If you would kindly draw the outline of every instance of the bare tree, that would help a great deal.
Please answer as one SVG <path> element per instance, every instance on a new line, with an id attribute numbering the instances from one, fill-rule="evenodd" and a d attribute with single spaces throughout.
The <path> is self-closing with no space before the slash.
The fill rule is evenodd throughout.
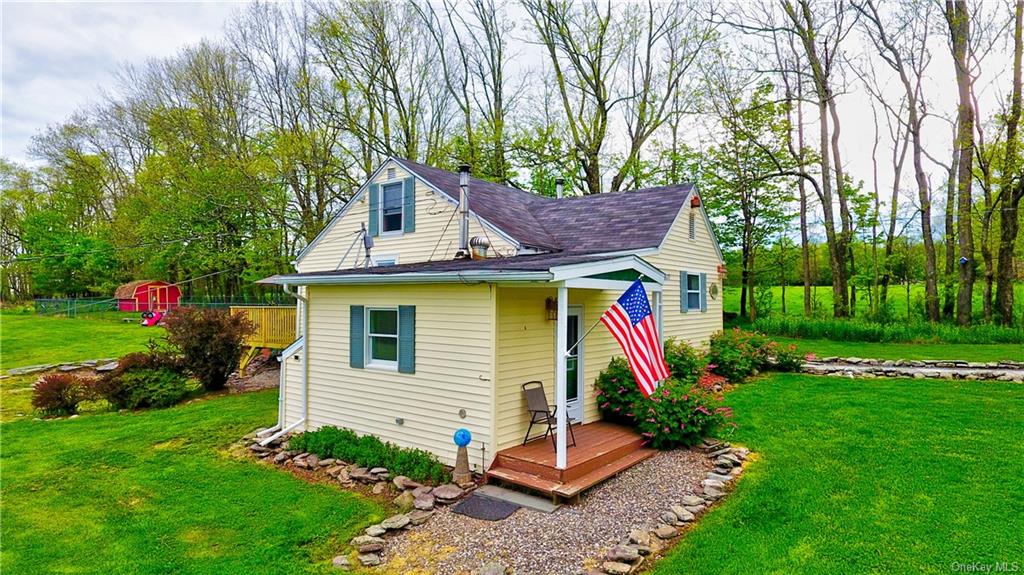
<path id="1" fill-rule="evenodd" d="M 924 249 L 925 300 L 926 314 L 929 320 L 935 322 L 940 319 L 939 301 L 937 283 L 936 257 L 931 225 L 931 193 L 923 163 L 922 125 L 927 113 L 922 95 L 922 81 L 932 56 L 927 48 L 931 23 L 931 3 L 905 2 L 897 8 L 890 6 L 888 19 L 882 17 L 873 1 L 853 4 L 862 16 L 863 28 L 876 47 L 882 60 L 897 74 L 904 91 L 906 117 L 900 119 L 905 123 L 912 145 L 912 159 L 920 209 L 921 232 Z"/>
<path id="2" fill-rule="evenodd" d="M 1021 169 L 1020 151 L 1017 147 L 1018 132 L 1022 111 L 1022 54 L 1024 50 L 1022 39 L 1022 15 L 1024 15 L 1024 0 L 1019 0 L 1015 3 L 1013 37 L 1014 48 L 1013 55 L 1012 85 L 1009 111 L 1006 121 L 1006 142 L 1002 176 L 1000 183 L 1000 199 L 1002 205 L 997 275 L 996 304 L 1000 322 L 1011 326 L 1014 322 L 1013 310 L 1014 306 L 1014 250 L 1020 226 L 1020 207 L 1024 194 L 1024 176 Z"/>
<path id="3" fill-rule="evenodd" d="M 608 132 L 610 112 L 615 103 L 611 90 L 625 44 L 610 1 L 601 6 L 596 0 L 577 6 L 565 0 L 524 0 L 523 4 L 533 24 L 540 42 L 547 52 L 564 111 L 575 158 L 583 177 L 584 193 L 592 194 L 601 192 L 601 158 Z"/>

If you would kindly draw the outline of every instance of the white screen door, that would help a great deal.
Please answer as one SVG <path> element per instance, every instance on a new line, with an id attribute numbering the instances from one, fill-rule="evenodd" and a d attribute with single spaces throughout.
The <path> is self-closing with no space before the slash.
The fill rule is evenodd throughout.
<path id="1" fill-rule="evenodd" d="M 582 399 L 583 377 L 583 342 L 580 342 L 569 354 L 566 359 L 567 412 L 570 418 L 577 422 L 582 422 L 583 416 L 583 403 Z M 582 308 L 578 306 L 570 306 L 568 311 L 567 334 L 567 346 L 572 346 L 578 341 L 582 331 Z"/>

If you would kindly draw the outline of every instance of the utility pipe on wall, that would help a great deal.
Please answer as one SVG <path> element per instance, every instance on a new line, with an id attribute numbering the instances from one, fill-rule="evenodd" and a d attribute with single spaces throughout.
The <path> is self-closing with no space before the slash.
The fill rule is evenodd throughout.
<path id="1" fill-rule="evenodd" d="M 307 298 L 291 290 L 291 286 L 283 283 L 283 291 L 297 299 L 299 303 L 302 329 L 302 359 L 301 412 L 302 416 L 299 420 L 260 442 L 262 446 L 268 445 L 286 433 L 295 429 L 306 422 L 308 409 L 308 368 L 309 330 L 309 304 Z M 283 376 L 279 390 L 279 427 L 285 424 L 284 388 L 283 387 L 284 381 Z M 282 365 L 282 376 L 285 370 Z"/>

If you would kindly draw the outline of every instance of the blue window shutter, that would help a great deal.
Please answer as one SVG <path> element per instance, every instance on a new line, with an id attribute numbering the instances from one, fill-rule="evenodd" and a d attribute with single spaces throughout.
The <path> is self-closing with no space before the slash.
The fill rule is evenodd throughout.
<path id="1" fill-rule="evenodd" d="M 351 305 L 350 310 L 350 366 L 354 368 L 361 368 L 365 367 L 364 336 L 365 310 L 364 306 Z"/>
<path id="2" fill-rule="evenodd" d="M 380 207 L 380 192 L 379 185 L 375 183 L 371 183 L 368 187 L 369 203 L 369 208 L 368 229 L 371 236 L 375 237 L 379 235 Z"/>
<path id="3" fill-rule="evenodd" d="M 415 373 L 415 306 L 398 306 L 399 337 L 398 348 L 398 371 L 402 373 Z"/>
<path id="4" fill-rule="evenodd" d="M 700 312 L 706 312 L 708 308 L 707 301 L 707 273 L 700 273 L 699 285 L 700 287 Z"/>
<path id="5" fill-rule="evenodd" d="M 680 303 L 680 309 L 681 313 L 687 313 L 688 309 L 687 274 L 685 270 L 679 271 L 679 283 L 680 291 L 679 295 Z"/>
<path id="6" fill-rule="evenodd" d="M 415 177 L 410 177 L 404 180 L 403 225 L 403 231 L 406 233 L 415 232 Z"/>

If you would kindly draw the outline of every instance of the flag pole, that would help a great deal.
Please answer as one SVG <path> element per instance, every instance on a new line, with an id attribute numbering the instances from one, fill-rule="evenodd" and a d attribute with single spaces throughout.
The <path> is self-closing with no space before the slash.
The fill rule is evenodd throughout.
<path id="1" fill-rule="evenodd" d="M 602 323 L 600 318 L 594 322 L 580 338 L 571 346 L 565 351 L 565 355 L 568 357 L 577 346 L 584 341 L 585 338 L 596 328 L 599 323 Z M 636 280 L 638 281 L 642 280 L 645 276 L 641 273 Z"/>

